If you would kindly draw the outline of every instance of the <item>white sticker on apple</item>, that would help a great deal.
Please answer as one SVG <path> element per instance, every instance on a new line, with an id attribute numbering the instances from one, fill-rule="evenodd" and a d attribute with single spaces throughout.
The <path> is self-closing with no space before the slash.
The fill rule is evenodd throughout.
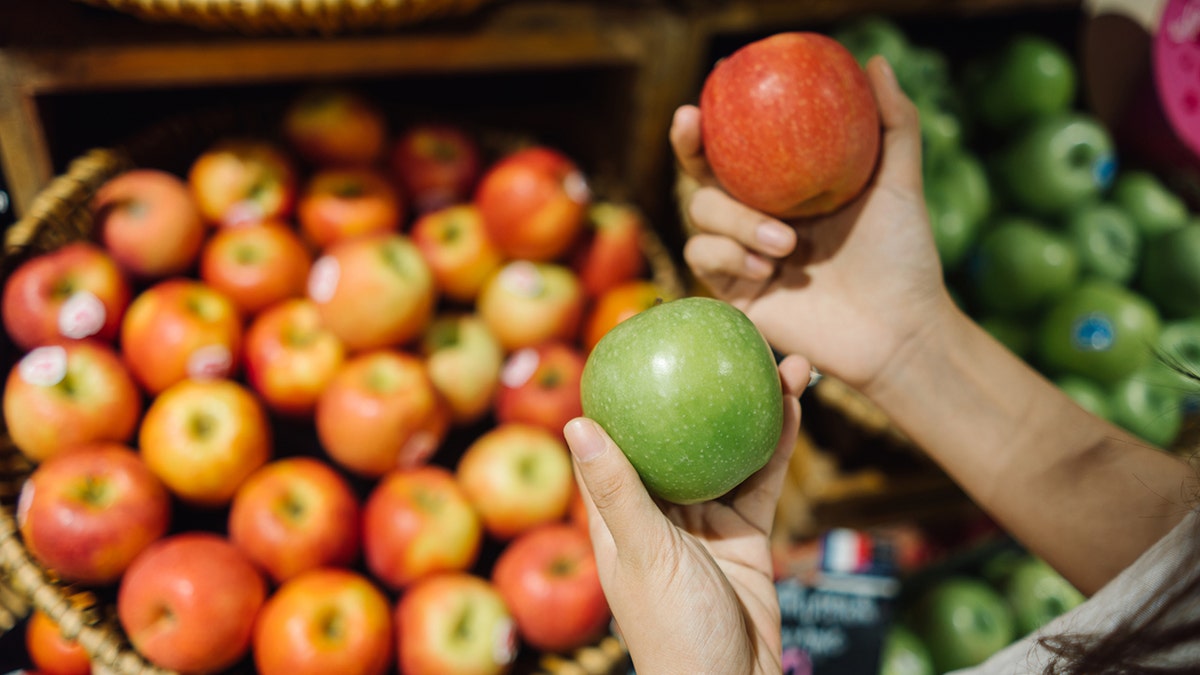
<path id="1" fill-rule="evenodd" d="M 187 375 L 194 379 L 217 379 L 225 377 L 230 373 L 233 365 L 233 360 L 231 352 L 225 345 L 206 345 L 197 349 L 190 354 L 187 364 Z"/>
<path id="2" fill-rule="evenodd" d="M 340 280 L 340 264 L 334 257 L 324 256 L 314 262 L 309 275 L 307 285 L 307 291 L 310 299 L 318 303 L 327 303 L 334 295 Z"/>
<path id="3" fill-rule="evenodd" d="M 510 618 L 505 618 L 496 625 L 493 637 L 493 658 L 496 664 L 501 665 L 509 664 L 515 661 L 518 649 L 516 623 Z"/>
<path id="4" fill-rule="evenodd" d="M 544 280 L 536 264 L 526 260 L 519 260 L 508 263 L 500 272 L 499 283 L 506 289 L 515 294 L 526 297 L 534 297 L 541 294 L 544 289 Z"/>
<path id="5" fill-rule="evenodd" d="M 397 466 L 402 469 L 413 468 L 425 464 L 437 449 L 438 439 L 436 435 L 427 431 L 415 431 L 402 446 L 397 458 Z"/>
<path id="6" fill-rule="evenodd" d="M 590 188 L 586 179 L 582 172 L 577 171 L 572 171 L 564 178 L 562 183 L 564 191 L 571 200 L 581 204 L 585 204 L 590 200 L 591 196 Z"/>
<path id="7" fill-rule="evenodd" d="M 67 351 L 61 346 L 54 345 L 38 347 L 29 352 L 18 364 L 18 374 L 26 382 L 35 386 L 51 387 L 57 385 L 65 378 L 67 371 Z"/>
<path id="8" fill-rule="evenodd" d="M 532 378 L 538 367 L 540 359 L 536 349 L 528 347 L 518 350 L 510 355 L 503 368 L 500 375 L 502 384 L 509 388 L 519 388 Z"/>
<path id="9" fill-rule="evenodd" d="M 94 294 L 85 290 L 74 292 L 60 307 L 57 318 L 59 333 L 64 337 L 71 339 L 83 339 L 98 334 L 104 325 L 107 317 L 106 309 L 102 301 Z"/>
<path id="10" fill-rule="evenodd" d="M 247 199 L 238 202 L 230 206 L 222 219 L 224 225 L 230 227 L 243 227 L 259 223 L 263 220 L 265 213 L 263 207 L 257 202 Z"/>

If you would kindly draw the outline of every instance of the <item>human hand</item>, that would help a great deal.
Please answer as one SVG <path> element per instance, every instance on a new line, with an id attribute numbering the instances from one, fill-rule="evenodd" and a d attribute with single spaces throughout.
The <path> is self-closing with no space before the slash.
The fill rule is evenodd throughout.
<path id="1" fill-rule="evenodd" d="M 563 431 L 575 458 L 576 473 L 583 495 L 602 586 L 637 671 L 644 675 L 715 673 L 780 673 L 781 649 L 780 618 L 768 538 L 787 467 L 797 437 L 800 412 L 797 397 L 807 384 L 810 366 L 803 357 L 786 357 L 779 368 L 785 392 L 783 425 L 778 446 L 770 462 L 723 499 L 685 506 L 656 501 L 648 494 L 635 469 L 599 425 L 585 417 L 572 420 Z"/>
<path id="2" fill-rule="evenodd" d="M 879 107 L 883 130 L 881 162 L 869 184 L 857 199 L 831 215 L 785 223 L 745 206 L 720 189 L 704 157 L 700 131 L 700 110 L 694 106 L 683 106 L 676 112 L 670 135 L 679 165 L 698 187 L 681 198 L 694 230 L 685 247 L 685 259 L 700 280 L 717 296 L 745 311 L 779 352 L 803 354 L 819 369 L 865 390 L 906 345 L 934 329 L 950 303 L 924 205 L 921 171 L 921 142 L 917 109 L 898 86 L 890 66 L 879 56 L 868 63 L 867 75 Z"/>

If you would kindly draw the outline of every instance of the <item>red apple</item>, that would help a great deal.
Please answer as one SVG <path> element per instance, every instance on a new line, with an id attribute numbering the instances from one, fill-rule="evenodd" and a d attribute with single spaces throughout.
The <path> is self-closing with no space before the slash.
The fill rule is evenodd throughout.
<path id="1" fill-rule="evenodd" d="M 364 235 L 381 234 L 399 231 L 405 209 L 400 193 L 379 171 L 368 167 L 324 168 L 309 178 L 300 196 L 297 209 L 297 217 L 301 231 L 309 242 L 319 248 L 326 248 L 337 242 Z"/>
<path id="2" fill-rule="evenodd" d="M 587 310 L 583 328 L 583 346 L 586 352 L 590 352 L 604 335 L 620 322 L 662 302 L 673 299 L 674 295 L 668 292 L 653 281 L 642 279 L 636 279 L 619 284 L 603 292 Z"/>
<path id="3" fill-rule="evenodd" d="M 580 349 L 562 341 L 551 341 L 532 347 L 523 348 L 509 354 L 501 372 L 501 384 L 495 400 L 495 417 L 500 424 L 521 423 L 540 427 L 556 435 L 561 434 L 564 427 L 570 420 L 583 414 L 580 392 L 580 384 L 586 358 Z"/>
<path id="4" fill-rule="evenodd" d="M 432 384 L 449 406 L 454 423 L 464 424 L 476 421 L 492 410 L 494 399 L 500 383 L 500 374 L 504 357 L 503 349 L 484 321 L 474 313 L 458 312 L 439 315 L 433 321 L 421 340 L 421 349 Z"/>
<path id="5" fill-rule="evenodd" d="M 30 660 L 37 669 L 36 675 L 92 675 L 91 659 L 85 648 L 76 640 L 67 637 L 59 625 L 47 614 L 40 610 L 34 610 L 30 615 L 25 627 L 25 638 L 26 650 Z"/>
<path id="6" fill-rule="evenodd" d="M 476 139 L 462 127 L 446 123 L 418 123 L 410 126 L 401 133 L 393 145 L 390 160 L 393 173 L 412 203 L 416 212 L 420 214 L 468 201 L 482 170 L 482 152 Z"/>
<path id="7" fill-rule="evenodd" d="M 370 580 L 348 569 L 327 568 L 308 571 L 283 583 L 267 601 L 260 612 L 255 626 L 253 644 L 254 660 L 258 675 L 385 675 L 392 667 L 394 631 L 392 609 L 387 598 Z"/>
<path id="8" fill-rule="evenodd" d="M 753 208 L 781 218 L 800 218 L 832 212 L 860 194 L 873 173 L 880 148 L 880 123 L 876 102 L 865 73 L 852 54 L 835 39 L 815 32 L 785 32 L 750 43 L 718 62 L 705 80 L 700 99 L 702 139 L 706 157 L 718 181 L 729 194 Z"/>
<path id="9" fill-rule="evenodd" d="M 503 675 L 510 672 L 518 651 L 518 640 L 513 619 L 499 592 L 488 580 L 465 573 L 444 573 L 421 580 L 400 597 L 395 613 L 399 671 L 407 675 Z"/>
<path id="10" fill-rule="evenodd" d="M 189 673 L 203 673 L 220 671 L 236 663 L 249 652 L 255 620 L 266 598 L 266 584 L 260 573 L 239 549 L 218 535 L 205 532 L 187 532 L 168 536 L 151 545 L 135 560 L 122 578 L 117 595 L 117 614 L 121 626 L 136 651 L 158 667 Z"/>
<path id="11" fill-rule="evenodd" d="M 503 256 L 491 241 L 484 227 L 479 209 L 472 204 L 460 204 L 426 212 L 413 223 L 411 238 L 429 265 L 438 288 L 445 297 L 463 303 L 473 302 L 487 279 L 499 269 L 503 262 Z"/>
<path id="12" fill-rule="evenodd" d="M 139 431 L 139 447 L 145 463 L 175 495 L 188 502 L 207 507 L 228 505 L 237 490 L 250 475 L 269 460 L 273 452 L 272 429 L 261 403 L 246 387 L 232 380 L 204 380 L 188 379 L 176 383 L 157 396 L 149 405 Z"/>
<path id="13" fill-rule="evenodd" d="M 13 271 L 5 285 L 0 310 L 3 314 L 4 329 L 17 347 L 27 351 L 37 346 L 67 339 L 93 338 L 110 342 L 117 336 L 120 324 L 131 298 L 131 288 L 120 267 L 110 254 L 95 244 L 84 242 L 74 242 L 26 260 Z"/>
<path id="14" fill-rule="evenodd" d="M 27 550 L 47 569 L 66 581 L 92 585 L 103 585 L 117 580 L 139 553 L 166 533 L 171 519 L 171 503 L 168 491 L 131 448 L 112 442 L 98 442 L 74 447 L 37 465 L 23 485 L 16 512 L 17 522 Z"/>
<path id="15" fill-rule="evenodd" d="M 506 540 L 542 524 L 562 520 L 567 513 L 574 481 L 570 457 L 560 432 L 556 435 L 542 428 L 523 424 L 501 424 L 480 436 L 467 447 L 458 461 L 456 474 L 463 489 L 482 517 L 486 531 L 497 539 Z"/>
<path id="16" fill-rule="evenodd" d="M 417 338 L 425 329 L 432 317 L 438 299 L 431 270 L 410 238 L 399 234 L 383 234 L 347 240 L 331 247 L 314 264 L 308 280 L 308 296 L 317 304 L 322 321 L 343 343 L 350 352 L 403 345 Z"/>
<path id="17" fill-rule="evenodd" d="M 154 169 L 135 169 L 120 174 L 103 184 L 96 192 L 91 205 L 96 236 L 122 268 L 134 277 L 142 280 L 157 279 L 186 273 L 193 268 L 207 233 L 207 227 L 186 183 L 174 174 Z"/>
<path id="18" fill-rule="evenodd" d="M 110 346 L 90 341 L 78 341 L 39 347 L 25 355 L 8 374 L 3 396 L 3 410 L 9 438 L 24 455 L 34 462 L 42 462 L 73 446 L 95 441 L 127 442 L 131 439 L 137 427 L 142 407 L 141 393 L 125 365 Z"/>
<path id="19" fill-rule="evenodd" d="M 298 185 L 297 172 L 292 159 L 277 145 L 263 139 L 232 138 L 219 141 L 205 150 L 194 160 L 189 169 L 187 179 L 197 205 L 206 221 L 221 226 L 233 226 L 270 220 L 285 219 L 290 216 L 294 207 Z"/>
<path id="20" fill-rule="evenodd" d="M 500 552 L 492 571 L 492 581 L 513 613 L 519 634 L 528 645 L 545 652 L 567 652 L 593 643 L 608 629 L 611 613 L 601 585 L 591 541 L 586 531 L 564 523 L 553 523 L 536 528 L 517 537 Z"/>
<path id="21" fill-rule="evenodd" d="M 253 226 L 220 229 L 206 242 L 200 257 L 199 278 L 210 287 L 226 295 L 245 318 L 286 299 L 304 296 L 313 256 L 296 231 L 285 223 L 278 221 L 265 221 Z"/>
<path id="22" fill-rule="evenodd" d="M 361 354 L 346 361 L 317 400 L 315 411 L 316 430 L 322 446 L 330 458 L 341 467 L 364 477 L 378 477 L 393 469 L 417 466 L 428 461 L 444 439 L 449 427 L 449 411 L 430 380 L 423 360 L 415 355 L 395 350 L 378 350 Z"/>
<path id="23" fill-rule="evenodd" d="M 246 329 L 243 352 L 246 380 L 268 408 L 282 415 L 293 417 L 308 416 L 315 410 L 316 401 L 345 361 L 345 348 L 340 339 L 323 326 L 315 303 L 305 297 L 283 301 L 264 310 L 254 317 Z"/>
<path id="24" fill-rule="evenodd" d="M 131 303 L 121 326 L 121 351 L 135 379 L 149 394 L 157 394 L 172 385 L 188 378 L 226 378 L 236 373 L 241 348 L 243 325 L 237 307 L 227 295 L 198 280 L 176 277 L 159 282 L 138 294 Z"/>
<path id="25" fill-rule="evenodd" d="M 566 266 L 555 263 L 538 263 L 525 260 L 517 260 L 508 263 L 486 282 L 477 299 L 477 311 L 506 350 L 514 350 L 552 340 L 574 341 L 578 333 L 585 304 L 585 296 L 577 275 Z"/>
<path id="26" fill-rule="evenodd" d="M 359 527 L 360 509 L 358 499 L 348 481 L 326 463 L 312 457 L 294 456 L 269 462 L 250 475 L 235 492 L 228 515 L 228 537 L 277 584 L 301 573 L 321 567 L 349 567 L 358 556 L 360 537 Z"/>
<path id="27" fill-rule="evenodd" d="M 641 212 L 630 204 L 602 201 L 590 205 L 585 222 L 585 234 L 581 245 L 572 258 L 571 265 L 579 276 L 585 291 L 589 297 L 598 297 L 608 290 L 620 284 L 641 277 L 645 272 L 648 263 L 642 249 L 642 238 L 646 235 L 648 227 Z"/>
<path id="28" fill-rule="evenodd" d="M 541 146 L 514 151 L 486 169 L 474 194 L 474 202 L 480 210 L 490 238 L 507 257 L 543 261 L 561 258 L 581 235 L 585 213 L 591 199 L 591 193 L 585 177 L 572 160 L 557 150 Z"/>
<path id="29" fill-rule="evenodd" d="M 439 572 L 468 570 L 476 563 L 482 545 L 483 533 L 480 517 L 450 471 L 440 466 L 428 465 L 418 468 L 390 471 L 376 484 L 366 500 L 363 518 L 363 547 L 366 566 L 374 577 L 393 590 L 400 590 L 408 587 L 417 580 Z"/>
<path id="30" fill-rule="evenodd" d="M 378 162 L 386 148 L 387 130 L 386 119 L 381 109 L 363 94 L 346 88 L 332 87 L 313 87 L 298 95 L 284 111 L 283 132 L 291 148 L 300 156 L 316 166 L 367 166 Z"/>

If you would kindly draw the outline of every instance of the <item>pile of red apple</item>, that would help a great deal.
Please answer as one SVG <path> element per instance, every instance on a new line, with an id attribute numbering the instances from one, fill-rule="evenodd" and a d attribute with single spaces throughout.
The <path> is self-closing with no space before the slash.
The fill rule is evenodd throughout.
<path id="1" fill-rule="evenodd" d="M 4 331 L 18 351 L 3 391 L 4 421 L 12 441 L 34 464 L 15 512 L 24 545 L 34 560 L 65 582 L 112 591 L 121 628 L 139 654 L 158 666 L 184 672 L 214 672 L 251 663 L 260 673 L 503 673 L 513 668 L 519 654 L 568 651 L 595 641 L 608 629 L 608 616 L 561 427 L 580 411 L 578 383 L 587 351 L 611 326 L 669 294 L 646 277 L 645 222 L 633 207 L 596 198 L 573 159 L 543 144 L 490 153 L 465 126 L 413 122 L 393 133 L 375 102 L 358 92 L 328 89 L 300 95 L 282 116 L 279 138 L 222 138 L 193 160 L 185 176 L 143 167 L 114 177 L 94 194 L 92 236 L 21 261 L 4 284 Z"/>

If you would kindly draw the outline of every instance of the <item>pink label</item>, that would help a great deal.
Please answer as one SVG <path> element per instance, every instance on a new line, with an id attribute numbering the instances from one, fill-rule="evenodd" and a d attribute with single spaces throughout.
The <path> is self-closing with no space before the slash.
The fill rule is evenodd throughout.
<path id="1" fill-rule="evenodd" d="M 508 263 L 501 271 L 499 281 L 504 288 L 515 294 L 525 297 L 534 297 L 542 293 L 544 289 L 544 282 L 540 271 L 534 262 L 519 260 Z"/>
<path id="2" fill-rule="evenodd" d="M 70 296 L 60 307 L 57 319 L 59 332 L 62 336 L 72 339 L 82 339 L 98 334 L 103 327 L 107 316 L 106 309 L 102 301 L 89 291 L 78 291 Z"/>
<path id="3" fill-rule="evenodd" d="M 264 211 L 261 205 L 257 202 L 250 200 L 243 200 L 230 206 L 222 218 L 223 225 L 230 227 L 241 227 L 256 224 L 262 221 L 264 216 Z"/>
<path id="4" fill-rule="evenodd" d="M 500 375 L 502 384 L 509 388 L 517 388 L 527 383 L 537 370 L 540 360 L 537 350 L 533 348 L 522 348 L 510 355 L 503 368 Z"/>
<path id="5" fill-rule="evenodd" d="M 591 196 L 590 188 L 585 177 L 581 172 L 573 171 L 564 178 L 562 183 L 564 191 L 571 200 L 581 204 L 585 204 L 590 200 Z"/>
<path id="6" fill-rule="evenodd" d="M 1153 54 L 1156 86 L 1163 110 L 1176 134 L 1193 153 L 1200 154 L 1200 44 L 1196 41 L 1200 34 L 1200 0 L 1169 0 L 1163 11 L 1159 27 L 1154 39 Z"/>
<path id="7" fill-rule="evenodd" d="M 26 382 L 35 386 L 48 387 L 55 386 L 65 378 L 67 371 L 67 353 L 63 347 L 55 345 L 38 347 L 29 352 L 18 364 L 18 374 Z"/>
<path id="8" fill-rule="evenodd" d="M 323 256 L 314 263 L 310 271 L 307 283 L 307 291 L 310 298 L 317 303 L 327 303 L 334 295 L 340 280 L 340 264 L 336 259 L 328 256 Z"/>
<path id="9" fill-rule="evenodd" d="M 495 626 L 493 638 L 493 658 L 496 664 L 502 665 L 509 664 L 515 661 L 518 649 L 518 642 L 515 622 L 509 618 L 505 618 Z"/>
<path id="10" fill-rule="evenodd" d="M 225 345 L 207 345 L 197 349 L 190 354 L 187 364 L 187 375 L 194 379 L 219 379 L 228 376 L 231 371 L 233 364 L 232 354 Z"/>

